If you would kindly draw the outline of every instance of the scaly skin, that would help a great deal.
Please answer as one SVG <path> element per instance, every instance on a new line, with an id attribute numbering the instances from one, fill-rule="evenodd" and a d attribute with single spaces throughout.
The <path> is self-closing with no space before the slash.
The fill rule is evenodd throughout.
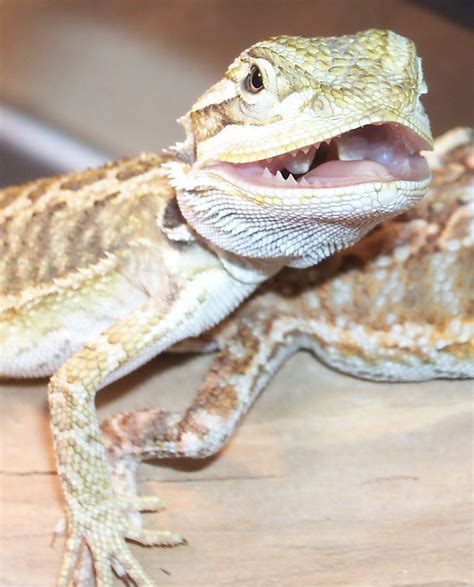
<path id="1" fill-rule="evenodd" d="M 425 90 L 420 61 L 411 42 L 391 32 L 376 30 L 339 38 L 276 37 L 252 46 L 233 62 L 222 80 L 201 97 L 182 121 L 188 138 L 162 155 L 146 155 L 86 172 L 32 183 L 0 192 L 0 313 L 0 375 L 25 377 L 51 375 L 49 398 L 57 464 L 67 504 L 67 542 L 57 585 L 69 586 L 77 570 L 80 582 L 91 581 L 86 553 L 79 564 L 81 549 L 88 545 L 98 586 L 112 585 L 112 568 L 144 587 L 153 584 L 129 552 L 126 538 L 147 544 L 178 544 L 182 538 L 170 532 L 147 532 L 134 523 L 137 511 L 162 508 L 159 499 L 122 494 L 112 483 L 110 465 L 95 414 L 94 398 L 98 390 L 177 342 L 198 335 L 219 323 L 263 282 L 284 267 L 310 267 L 336 251 L 352 245 L 378 223 L 410 208 L 425 194 L 430 178 L 417 151 L 431 146 L 429 123 L 419 99 Z M 159 430 L 168 430 L 171 454 L 193 454 L 193 443 L 207 431 L 195 425 L 182 436 L 179 451 L 167 415 Z M 142 445 L 132 442 L 134 455 L 163 454 L 163 436 L 145 436 L 150 427 L 143 423 Z M 215 392 L 215 411 L 233 414 L 243 413 L 237 397 Z M 254 362 L 243 359 L 235 374 L 251 369 Z M 230 377 L 229 365 L 222 365 L 221 378 Z M 110 459 L 116 458 L 113 445 L 106 442 Z M 259 178 L 266 165 L 274 170 Z M 279 175 L 281 163 L 288 180 Z"/>
<path id="2" fill-rule="evenodd" d="M 182 415 L 147 409 L 110 417 L 103 425 L 106 446 L 115 466 L 114 474 L 117 484 L 130 493 L 135 492 L 134 460 L 175 456 L 201 458 L 217 453 L 233 434 L 237 425 L 284 361 L 300 349 L 310 350 L 320 359 L 332 367 L 352 375 L 374 380 L 411 381 L 440 378 L 474 378 L 474 133 L 470 128 L 452 130 L 436 141 L 432 161 L 434 178 L 428 194 L 419 205 L 402 216 L 384 223 L 354 246 L 339 253 L 318 266 L 304 271 L 287 269 L 265 284 L 229 318 L 208 333 L 206 343 L 213 341 L 220 349 L 190 407 Z"/>

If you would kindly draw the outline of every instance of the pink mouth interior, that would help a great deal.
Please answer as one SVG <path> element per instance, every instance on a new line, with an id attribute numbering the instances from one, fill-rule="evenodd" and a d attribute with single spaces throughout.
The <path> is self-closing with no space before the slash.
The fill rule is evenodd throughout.
<path id="1" fill-rule="evenodd" d="M 369 125 L 350 131 L 332 139 L 270 158 L 244 164 L 220 163 L 216 166 L 243 181 L 264 187 L 313 188 L 339 187 L 374 182 L 389 182 L 398 180 L 417 181 L 429 178 L 429 169 L 426 160 L 419 154 L 419 150 L 431 148 L 427 142 L 407 128 L 391 123 Z"/>

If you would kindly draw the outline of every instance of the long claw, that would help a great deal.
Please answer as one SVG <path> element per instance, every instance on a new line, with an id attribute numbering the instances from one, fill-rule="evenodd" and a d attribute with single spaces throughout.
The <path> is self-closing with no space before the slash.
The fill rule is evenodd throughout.
<path id="1" fill-rule="evenodd" d="M 144 572 L 131 553 L 128 547 L 125 543 L 122 543 L 118 552 L 113 555 L 118 560 L 120 565 L 123 569 L 124 573 L 138 585 L 141 587 L 155 587 L 155 584 L 148 575 Z"/>
<path id="2" fill-rule="evenodd" d="M 186 543 L 186 539 L 176 533 L 160 530 L 152 530 L 140 528 L 129 528 L 126 534 L 126 538 L 137 542 L 146 546 L 172 546 Z"/>
<path id="3" fill-rule="evenodd" d="M 120 496 L 121 501 L 124 505 L 124 507 L 130 510 L 135 510 L 141 512 L 157 512 L 161 511 L 165 509 L 165 505 L 159 497 L 155 496 Z"/>

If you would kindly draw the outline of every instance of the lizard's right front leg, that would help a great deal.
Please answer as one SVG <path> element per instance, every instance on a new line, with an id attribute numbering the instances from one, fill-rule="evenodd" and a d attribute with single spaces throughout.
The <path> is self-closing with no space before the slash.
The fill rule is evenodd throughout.
<path id="1" fill-rule="evenodd" d="M 96 416 L 94 402 L 96 392 L 112 380 L 133 369 L 177 341 L 190 336 L 195 336 L 221 319 L 255 287 L 236 282 L 222 269 L 215 266 L 199 272 L 165 301 L 152 299 L 140 308 L 113 325 L 64 364 L 52 377 L 49 388 L 49 401 L 58 468 L 67 504 L 67 542 L 58 582 L 61 587 L 69 585 L 77 565 L 81 548 L 86 544 L 92 555 L 98 586 L 109 587 L 112 583 L 112 566 L 130 577 L 140 587 L 154 585 L 131 554 L 125 540 L 130 539 L 149 545 L 156 544 L 172 545 L 182 542 L 182 537 L 170 532 L 142 530 L 129 523 L 129 512 L 161 509 L 161 502 L 155 497 L 134 497 L 117 494 L 112 488 L 109 467 Z"/>

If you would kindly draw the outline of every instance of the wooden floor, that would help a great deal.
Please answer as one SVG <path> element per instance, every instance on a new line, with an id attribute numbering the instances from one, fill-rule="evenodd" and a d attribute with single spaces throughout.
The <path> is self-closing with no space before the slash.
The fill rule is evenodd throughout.
<path id="1" fill-rule="evenodd" d="M 473 585 L 473 401 L 471 382 L 439 382 L 387 385 L 364 382 L 336 374 L 313 360 L 308 354 L 301 353 L 289 361 L 264 394 L 224 453 L 203 463 L 145 464 L 140 469 L 141 493 L 161 495 L 169 507 L 163 514 L 147 516 L 147 525 L 177 530 L 186 536 L 190 544 L 174 549 L 132 547 L 135 554 L 160 586 L 272 586 L 457 587 Z M 1 587 L 52 587 L 63 543 L 59 537 L 52 546 L 53 530 L 61 514 L 62 499 L 54 464 L 48 425 L 45 382 L 4 383 L 0 391 L 1 417 Z M 101 416 L 121 409 L 150 405 L 179 409 L 185 406 L 209 362 L 209 357 L 167 357 L 162 357 L 101 393 L 99 402 Z"/>

